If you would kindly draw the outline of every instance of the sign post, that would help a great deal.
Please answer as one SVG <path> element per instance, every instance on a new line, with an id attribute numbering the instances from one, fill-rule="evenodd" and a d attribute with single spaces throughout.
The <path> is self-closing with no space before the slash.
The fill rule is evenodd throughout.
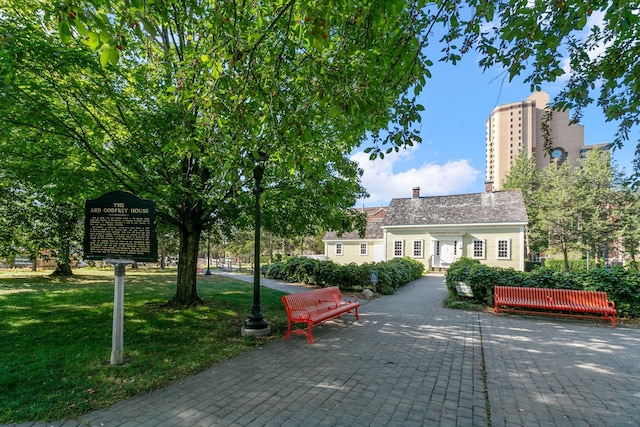
<path id="1" fill-rule="evenodd" d="M 110 364 L 114 365 L 123 363 L 124 307 L 124 284 L 125 266 L 134 262 L 131 260 L 104 260 L 108 263 L 114 265 L 115 274 L 114 293 L 113 321 L 112 332 L 112 350 L 110 360 Z"/>
<path id="2" fill-rule="evenodd" d="M 97 199 L 85 201 L 84 243 L 85 259 L 103 260 L 109 264 L 114 265 L 114 298 L 111 364 L 123 364 L 124 305 L 124 278 L 126 265 L 139 261 L 157 261 L 157 240 L 155 226 L 155 202 L 140 199 L 130 193 L 115 191 L 104 195 Z"/>
<path id="3" fill-rule="evenodd" d="M 377 285 L 378 281 L 378 270 L 372 270 L 370 273 L 370 282 L 372 285 L 374 293 L 376 290 Z"/>

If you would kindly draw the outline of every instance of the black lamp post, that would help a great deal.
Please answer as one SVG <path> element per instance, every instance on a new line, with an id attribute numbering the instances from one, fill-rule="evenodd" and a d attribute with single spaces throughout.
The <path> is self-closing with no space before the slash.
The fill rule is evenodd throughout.
<path id="1" fill-rule="evenodd" d="M 245 324 L 241 331 L 243 336 L 249 335 L 262 336 L 270 334 L 271 329 L 261 311 L 260 290 L 260 229 L 261 225 L 260 218 L 260 208 L 261 184 L 264 174 L 264 162 L 267 156 L 260 152 L 260 159 L 257 161 L 253 171 L 255 186 L 254 190 L 255 202 L 254 253 L 253 300 L 253 305 L 250 315 L 245 322 Z"/>
<path id="2" fill-rule="evenodd" d="M 210 268 L 210 233 L 207 237 L 207 268 L 205 274 L 206 276 L 212 275 Z"/>

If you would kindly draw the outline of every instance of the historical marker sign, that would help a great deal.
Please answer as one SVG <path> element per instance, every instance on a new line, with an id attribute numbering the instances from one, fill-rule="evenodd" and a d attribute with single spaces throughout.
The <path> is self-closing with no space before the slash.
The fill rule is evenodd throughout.
<path id="1" fill-rule="evenodd" d="M 85 259 L 126 259 L 130 260 L 156 262 L 158 257 L 157 242 L 155 226 L 155 206 L 154 202 L 141 199 L 129 193 L 120 191 L 115 191 L 106 194 L 97 199 L 85 201 L 84 251 Z"/>
<path id="2" fill-rule="evenodd" d="M 376 270 L 372 270 L 370 274 L 370 283 L 375 284 L 377 284 L 378 280 L 378 271 Z"/>

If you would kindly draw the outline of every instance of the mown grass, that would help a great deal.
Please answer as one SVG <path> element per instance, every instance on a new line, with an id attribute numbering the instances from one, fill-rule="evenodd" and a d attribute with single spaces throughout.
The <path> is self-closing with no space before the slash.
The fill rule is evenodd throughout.
<path id="1" fill-rule="evenodd" d="M 0 423 L 70 419 L 88 411 L 107 406 L 129 396 L 163 387 L 179 378 L 205 369 L 214 363 L 244 352 L 283 335 L 286 328 L 286 314 L 279 299 L 282 293 L 262 287 L 261 296 L 262 309 L 272 329 L 270 337 L 241 337 L 240 330 L 252 307 L 252 284 L 220 276 L 199 276 L 198 293 L 205 303 L 198 307 L 176 310 L 163 305 L 175 293 L 176 271 L 127 271 L 125 276 L 124 365 L 110 366 L 113 311 L 113 270 L 76 270 L 72 278 L 51 278 L 42 273 L 0 274 Z"/>

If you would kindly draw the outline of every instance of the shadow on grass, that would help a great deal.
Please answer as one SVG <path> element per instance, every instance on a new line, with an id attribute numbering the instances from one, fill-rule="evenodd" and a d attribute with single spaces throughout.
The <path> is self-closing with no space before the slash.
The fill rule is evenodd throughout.
<path id="1" fill-rule="evenodd" d="M 199 277 L 198 291 L 204 305 L 182 309 L 169 308 L 164 305 L 175 293 L 175 272 L 127 272 L 125 277 L 124 364 L 120 366 L 109 366 L 113 313 L 113 271 L 86 272 L 68 278 L 51 278 L 41 275 L 14 277 L 0 276 L 0 367 L 0 423 L 74 418 L 84 412 L 106 406 L 131 395 L 159 388 L 179 378 L 202 370 L 214 363 L 239 354 L 283 335 L 286 328 L 286 314 L 279 299 L 282 293 L 264 287 L 261 293 L 262 309 L 272 329 L 272 335 L 267 337 L 241 337 L 240 330 L 252 306 L 252 285 L 219 276 Z"/>

